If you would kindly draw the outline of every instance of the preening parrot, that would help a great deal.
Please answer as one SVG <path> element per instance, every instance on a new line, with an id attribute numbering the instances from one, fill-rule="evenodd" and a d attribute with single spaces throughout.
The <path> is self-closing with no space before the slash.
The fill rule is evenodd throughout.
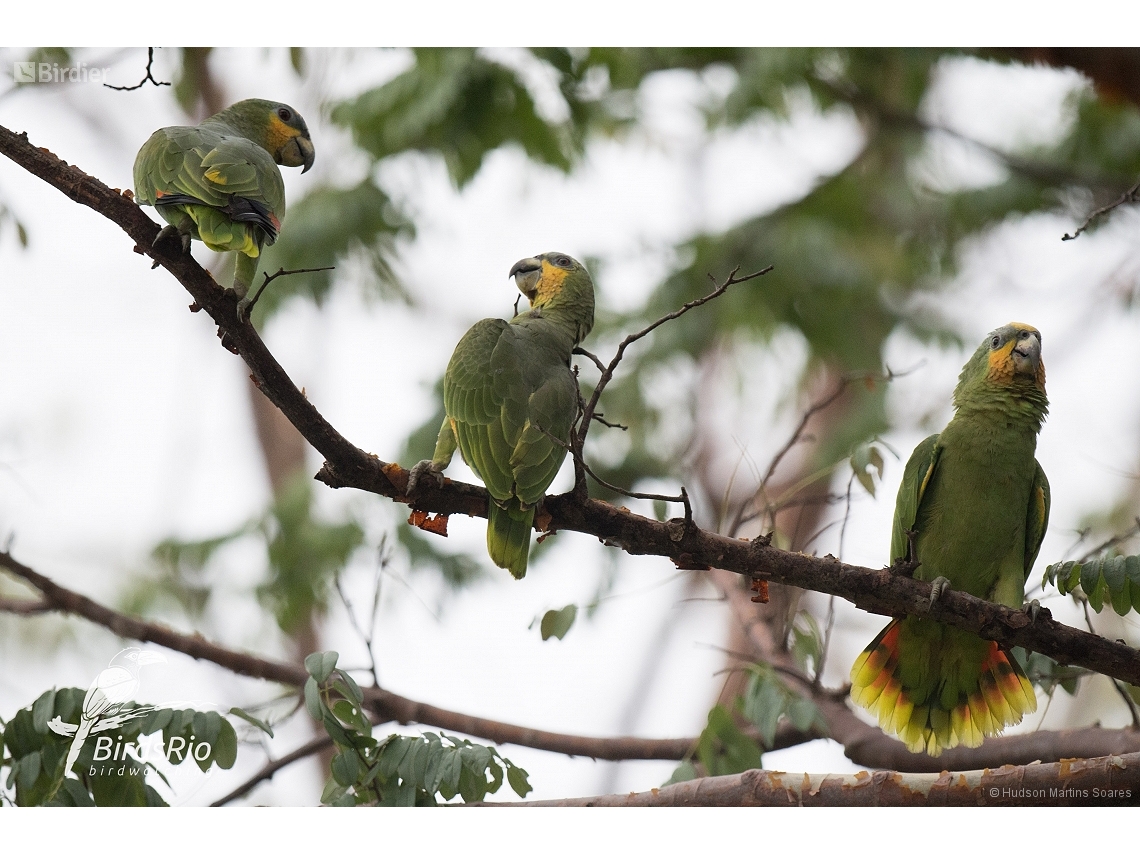
<path id="1" fill-rule="evenodd" d="M 286 104 L 257 99 L 242 100 L 193 127 L 169 127 L 156 130 L 138 152 L 133 168 L 137 202 L 153 205 L 168 223 L 155 242 L 174 232 L 180 236 L 184 253 L 189 251 L 190 239 L 199 239 L 212 251 L 237 253 L 233 289 L 239 298 L 238 315 L 243 321 L 251 301 L 248 292 L 253 282 L 262 248 L 276 242 L 286 210 L 284 186 L 278 165 L 312 167 L 315 151 L 304 119 Z"/>
<path id="2" fill-rule="evenodd" d="M 476 323 L 458 342 L 446 370 L 443 383 L 445 414 L 432 460 L 416 464 L 409 479 L 408 494 L 414 493 L 418 479 L 429 472 L 438 480 L 458 447 L 466 464 L 483 480 L 490 495 L 486 546 L 492 560 L 520 580 L 526 573 L 535 507 L 555 477 L 565 457 L 570 430 L 578 409 L 579 391 L 570 367 L 571 352 L 590 331 L 594 318 L 594 288 L 586 267 L 566 254 L 551 252 L 518 261 L 509 271 L 532 308 L 509 321 L 487 318 Z"/>
<path id="3" fill-rule="evenodd" d="M 934 583 L 933 600 L 948 586 L 1012 608 L 1022 608 L 1024 585 L 1045 536 L 1050 508 L 1050 485 L 1035 458 L 1036 438 L 1048 409 L 1040 333 L 1032 327 L 1013 322 L 992 332 L 964 366 L 954 393 L 955 414 L 943 431 L 921 442 L 908 460 L 897 498 L 891 544 L 891 562 L 910 557 L 920 562 L 914 577 Z M 892 621 L 857 658 L 851 670 L 852 701 L 877 715 L 880 728 L 901 738 L 910 751 L 936 755 L 959 744 L 973 748 L 1036 709 L 1035 691 L 1016 661 L 996 643 L 928 619 L 910 616 Z"/>

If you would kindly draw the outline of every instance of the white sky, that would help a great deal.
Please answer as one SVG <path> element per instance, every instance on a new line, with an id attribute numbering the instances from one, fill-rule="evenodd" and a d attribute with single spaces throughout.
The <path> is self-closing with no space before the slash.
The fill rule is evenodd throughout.
<path id="1" fill-rule="evenodd" d="M 9 230 L 0 235 L 0 539 L 12 534 L 15 557 L 63 583 L 113 605 L 158 540 L 217 535 L 261 511 L 269 496 L 243 386 L 248 370 L 218 344 L 208 317 L 185 310 L 190 297 L 162 270 L 153 271 L 117 227 L 0 159 L 0 198 L 28 225 L 32 247 L 21 251 Z M 692 78 L 670 74 L 646 91 L 650 134 L 592 146 L 585 165 L 571 177 L 528 164 L 517 151 L 495 152 L 469 187 L 456 194 L 440 162 L 410 155 L 384 167 L 384 182 L 416 212 L 418 238 L 402 249 L 396 268 L 418 303 L 412 308 L 366 299 L 346 276 L 322 311 L 300 301 L 287 306 L 266 331 L 267 344 L 327 418 L 358 446 L 391 461 L 406 433 L 430 413 L 430 390 L 461 333 L 479 317 L 506 314 L 517 293 L 505 273 L 518 258 L 553 249 L 604 260 L 600 302 L 615 308 L 634 308 L 672 262 L 667 247 L 701 229 L 720 229 L 796 196 L 855 152 L 858 130 L 849 117 L 801 110 L 785 128 L 762 122 L 704 140 L 692 110 Z M 615 597 L 560 642 L 543 643 L 529 623 L 546 609 L 590 600 L 613 555 L 581 535 L 563 533 L 561 547 L 536 563 L 522 584 L 501 573 L 440 607 L 440 592 L 426 574 L 387 581 L 376 646 L 385 688 L 440 706 L 548 730 L 615 736 L 637 670 L 648 656 L 662 661 L 633 731 L 647 737 L 697 734 L 722 678 L 725 611 L 707 598 L 678 605 L 683 586 L 667 559 L 623 557 Z M 884 354 L 892 368 L 921 367 L 892 386 L 889 404 L 900 426 L 885 439 L 903 455 L 950 416 L 950 393 L 963 360 L 988 330 L 1014 319 L 1042 329 L 1052 405 L 1037 451 L 1053 488 L 1053 517 L 1035 575 L 1066 551 L 1083 515 L 1107 507 L 1136 475 L 1140 400 L 1129 377 L 1140 356 L 1137 320 L 1114 294 L 1137 283 L 1137 215 L 1125 209 L 1096 234 L 1061 243 L 1073 220 L 1043 215 L 1000 226 L 969 249 L 958 280 L 939 304 L 969 343 L 968 350 L 943 352 L 895 335 Z M 113 186 L 128 187 L 135 150 L 154 128 L 183 121 L 166 89 L 123 93 L 79 84 L 0 94 L 0 121 Z M 965 60 L 948 66 L 926 109 L 930 118 L 997 146 L 1047 140 L 1065 125 L 1064 97 L 1080 82 L 1070 73 L 998 69 Z M 86 685 L 123 644 L 78 620 L 0 618 L 0 715 L 7 717 L 51 685 Z M 803 357 L 793 336 L 783 336 L 767 352 L 747 351 L 711 386 L 710 399 L 724 432 L 764 463 L 796 418 L 786 378 Z M 289 101 L 306 116 L 318 147 L 311 173 L 285 172 L 291 199 L 322 183 L 355 181 L 366 164 L 320 113 L 316 86 L 299 85 L 282 50 L 220 51 L 218 69 L 231 100 L 258 95 Z M 221 556 L 208 628 L 223 643 L 283 657 L 279 634 L 248 593 L 264 572 L 255 549 L 240 545 Z M 275 689 L 169 653 L 169 664 L 144 671 L 144 687 L 157 700 L 203 699 L 226 706 L 251 704 L 275 695 Z M 595 794 L 610 773 L 607 764 L 505 746 L 501 751 L 530 772 L 535 798 Z M 901 463 L 891 458 L 877 499 L 856 502 L 843 559 L 872 567 L 884 564 Z M 312 57 L 326 91 L 343 97 L 377 84 L 400 68 L 401 54 L 319 52 Z M 965 145 L 936 139 L 922 168 L 926 179 L 945 186 L 994 180 L 996 166 Z M 1126 715 L 1103 679 L 1079 710 L 1063 698 L 1022 726 L 1122 725 Z M 386 499 L 317 487 L 321 506 L 334 519 L 352 510 L 375 540 L 403 516 Z M 841 604 L 826 682 L 842 683 L 854 654 L 884 621 Z M 297 764 L 254 792 L 254 804 L 314 804 L 321 790 L 312 765 Z M 834 744 L 817 743 L 766 756 L 766 768 L 842 772 L 853 768 Z M 263 754 L 246 746 L 235 768 L 180 794 L 189 804 L 209 803 L 261 767 Z M 367 661 L 338 605 L 326 625 L 321 641 L 353 666 Z M 626 763 L 613 781 L 616 792 L 659 786 L 674 763 Z M 93 50 L 83 58 L 133 83 L 145 61 L 145 51 Z M 484 521 L 452 517 L 449 546 L 484 557 Z M 346 579 L 353 596 L 369 600 L 372 560 L 362 555 Z M 272 743 L 278 757 L 309 737 L 303 714 Z M 1107 616 L 1098 625 L 1110 637 L 1137 638 L 1135 621 Z M 650 648 L 665 619 L 674 625 L 664 648 Z M 170 80 L 170 53 L 159 52 L 156 75 Z M 1080 619 L 1059 600 L 1049 600 L 1057 618 Z M 0 51 L 0 68 L 24 54 Z M 470 480 L 457 458 L 448 474 Z M 818 551 L 838 549 L 826 536 Z"/>

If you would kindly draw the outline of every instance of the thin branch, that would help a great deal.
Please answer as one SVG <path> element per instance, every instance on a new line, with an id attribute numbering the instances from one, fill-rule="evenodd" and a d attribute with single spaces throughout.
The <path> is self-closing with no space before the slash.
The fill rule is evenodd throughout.
<path id="1" fill-rule="evenodd" d="M 925 120 L 912 112 L 898 110 L 849 82 L 813 75 L 812 79 L 836 97 L 869 114 L 884 125 L 924 133 L 940 133 L 965 143 L 998 159 L 1012 172 L 1046 185 L 1073 185 L 1116 190 L 1123 182 L 1121 176 L 1072 168 L 1060 163 L 1045 163 L 1006 152 L 951 128 Z"/>
<path id="2" fill-rule="evenodd" d="M 902 774 L 895 772 L 861 772 L 851 775 L 821 774 L 795 774 L 755 769 L 737 775 L 698 779 L 638 793 L 592 797 L 490 804 L 525 807 L 574 806 L 809 806 L 1008 805 L 1136 805 L 1140 787 L 1140 752 L 1125 755 L 961 772 Z"/>
<path id="3" fill-rule="evenodd" d="M 271 275 L 267 273 L 263 272 L 264 280 L 254 296 L 250 301 L 245 311 L 248 318 L 251 315 L 254 307 L 267 286 L 274 280 L 279 277 L 307 273 L 323 272 L 328 271 L 335 270 L 335 266 L 327 266 L 323 267 L 288 270 L 281 268 L 276 272 Z"/>
<path id="4" fill-rule="evenodd" d="M 689 311 L 723 295 L 733 285 L 740 284 L 764 275 L 774 269 L 772 264 L 761 270 L 738 278 L 739 267 L 733 269 L 724 282 L 708 294 L 685 304 L 680 308 L 657 319 L 644 328 L 625 337 L 619 345 L 615 354 L 607 366 L 602 367 L 600 360 L 583 350 L 582 353 L 593 359 L 601 371 L 601 376 L 585 408 L 577 434 L 578 445 L 583 444 L 601 395 L 610 381 L 628 346 L 643 338 L 666 322 L 677 319 Z"/>
<path id="5" fill-rule="evenodd" d="M 314 738 L 294 751 L 274 761 L 270 762 L 258 773 L 241 785 L 226 795 L 211 803 L 211 807 L 221 807 L 247 794 L 263 781 L 271 779 L 275 773 L 295 762 L 323 751 L 335 744 L 329 735 L 323 735 Z"/>
<path id="6" fill-rule="evenodd" d="M 1115 201 L 1092 211 L 1072 234 L 1065 233 L 1062 237 L 1062 241 L 1069 241 L 1077 238 L 1089 227 L 1093 220 L 1114 209 L 1125 204 L 1133 204 L 1140 200 L 1140 181 L 1127 190 Z"/>
<path id="7" fill-rule="evenodd" d="M 157 87 L 166 86 L 172 86 L 170 82 L 162 81 L 158 81 L 153 77 L 152 70 L 152 66 L 154 58 L 154 47 L 148 47 L 148 58 L 145 75 L 138 84 L 131 86 L 115 86 L 105 83 L 103 85 L 108 88 L 118 91 L 133 91 L 142 88 L 148 81 Z"/>
<path id="8" fill-rule="evenodd" d="M 1140 532 L 1140 517 L 1136 517 L 1133 524 L 1127 531 L 1112 535 L 1101 543 L 1091 548 L 1075 560 L 1075 563 L 1082 564 L 1087 562 L 1092 558 L 1102 552 L 1120 543 L 1127 541 Z"/>
<path id="9" fill-rule="evenodd" d="M 1127 690 L 1115 679 L 1109 678 L 1114 689 L 1120 697 L 1128 710 L 1132 720 L 1132 725 L 1134 729 L 1140 730 L 1140 718 L 1136 706 Z M 1080 599 L 1086 624 L 1090 633 L 1096 633 L 1089 610 L 1089 603 L 1086 595 Z"/>
<path id="10" fill-rule="evenodd" d="M 6 598 L 0 598 L 0 612 L 21 615 L 35 615 L 55 611 L 56 609 L 52 604 L 41 598 L 35 599 Z"/>

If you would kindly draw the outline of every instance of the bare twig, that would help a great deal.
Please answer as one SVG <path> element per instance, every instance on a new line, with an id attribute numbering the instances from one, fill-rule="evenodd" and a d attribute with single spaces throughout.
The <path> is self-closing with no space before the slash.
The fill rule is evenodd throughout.
<path id="1" fill-rule="evenodd" d="M 1110 677 L 1109 679 L 1114 689 L 1123 701 L 1132 719 L 1132 727 L 1140 731 L 1140 715 L 1128 691 L 1114 679 Z M 1089 610 L 1089 603 L 1086 596 L 1080 599 L 1086 624 L 1090 633 L 1096 633 Z"/>
<path id="2" fill-rule="evenodd" d="M 584 410 L 577 434 L 577 440 L 579 447 L 583 444 L 601 395 L 610 381 L 628 346 L 643 338 L 666 322 L 677 319 L 689 311 L 723 295 L 733 285 L 740 284 L 764 275 L 774 269 L 772 264 L 761 270 L 738 278 L 739 267 L 735 268 L 721 284 L 708 294 L 685 304 L 680 308 L 657 319 L 644 328 L 625 337 L 619 345 L 615 354 L 608 365 L 602 366 L 600 360 L 588 352 L 580 349 L 578 351 L 592 359 L 602 373 Z"/>
<path id="3" fill-rule="evenodd" d="M 279 277 L 307 273 L 323 272 L 334 270 L 335 266 L 289 270 L 281 268 L 275 273 L 271 275 L 267 273 L 263 272 L 264 280 L 255 295 L 249 303 L 246 309 L 246 313 L 247 317 L 251 315 L 254 307 L 267 286 L 275 279 Z"/>
<path id="4" fill-rule="evenodd" d="M 41 598 L 30 599 L 0 598 L 0 612 L 21 615 L 31 615 L 47 613 L 57 610 L 52 604 Z"/>
<path id="5" fill-rule="evenodd" d="M 157 87 L 166 86 L 171 86 L 171 82 L 162 81 L 158 81 L 153 77 L 152 70 L 152 66 L 154 58 L 154 47 L 148 47 L 148 58 L 145 75 L 141 81 L 137 84 L 132 86 L 115 86 L 105 83 L 103 85 L 108 88 L 118 91 L 133 91 L 142 88 L 148 81 Z"/>
<path id="6" fill-rule="evenodd" d="M 1090 226 L 1093 220 L 1118 207 L 1127 204 L 1133 204 L 1140 200 L 1140 181 L 1127 190 L 1115 201 L 1092 211 L 1072 234 L 1065 233 L 1062 237 L 1062 241 L 1069 241 L 1077 238 Z"/>
<path id="7" fill-rule="evenodd" d="M 1125 531 L 1113 535 L 1097 545 L 1089 549 L 1083 554 L 1075 560 L 1075 563 L 1082 564 L 1087 562 L 1093 557 L 1118 544 L 1125 542 L 1140 532 L 1140 517 L 1136 517 L 1131 527 Z"/>
<path id="8" fill-rule="evenodd" d="M 294 751 L 268 764 L 254 776 L 226 795 L 213 802 L 211 807 L 221 807 L 247 794 L 263 781 L 271 779 L 275 773 L 297 761 L 321 752 L 335 744 L 329 735 L 322 735 L 314 738 Z"/>

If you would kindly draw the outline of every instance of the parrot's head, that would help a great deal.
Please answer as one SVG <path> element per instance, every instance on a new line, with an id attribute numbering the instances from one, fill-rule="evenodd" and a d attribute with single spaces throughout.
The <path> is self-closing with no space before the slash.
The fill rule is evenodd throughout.
<path id="1" fill-rule="evenodd" d="M 580 342 L 592 328 L 594 312 L 594 288 L 591 276 L 583 264 L 563 253 L 549 252 L 515 262 L 508 275 L 513 277 L 519 289 L 529 300 L 533 310 L 541 310 L 544 316 L 563 315 L 573 320 L 577 328 L 576 341 Z"/>
<path id="2" fill-rule="evenodd" d="M 1042 335 L 1036 328 L 1022 323 L 1010 323 L 991 332 L 981 344 L 962 370 L 955 393 L 955 403 L 960 406 L 962 402 L 978 396 L 985 390 L 1025 400 L 1032 406 L 1039 409 L 1043 417 L 1047 407 L 1045 392 L 1045 369 L 1042 357 Z"/>
<path id="3" fill-rule="evenodd" d="M 306 123 L 298 112 L 286 104 L 260 99 L 248 99 L 236 103 L 209 120 L 222 122 L 232 127 L 242 135 L 265 148 L 278 164 L 288 166 L 303 166 L 303 172 L 307 172 L 314 162 L 315 152 Z"/>

